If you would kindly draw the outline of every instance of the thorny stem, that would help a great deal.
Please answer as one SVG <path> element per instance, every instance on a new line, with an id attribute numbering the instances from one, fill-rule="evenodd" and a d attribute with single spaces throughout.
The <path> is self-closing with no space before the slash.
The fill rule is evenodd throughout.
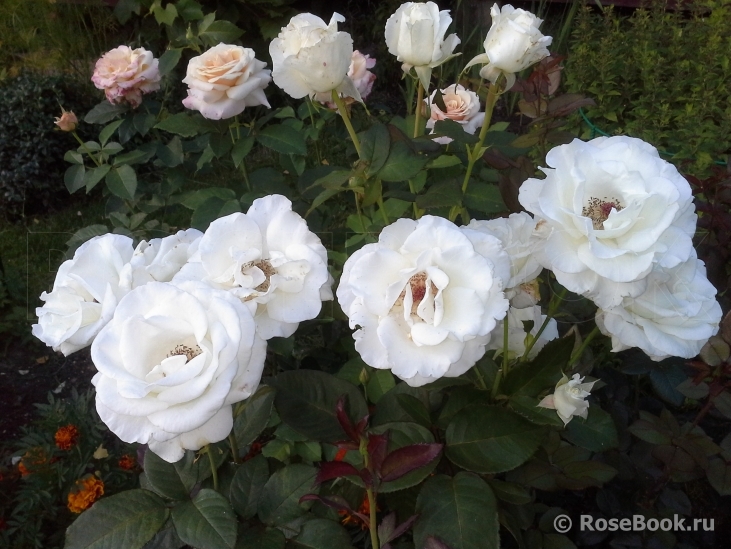
<path id="1" fill-rule="evenodd" d="M 495 105 L 499 96 L 499 86 L 491 83 L 488 89 L 488 94 L 486 99 L 485 116 L 478 140 L 469 156 L 468 167 L 463 181 L 462 190 L 463 195 L 466 193 L 469 183 L 470 178 L 474 165 L 480 156 L 479 153 L 482 148 L 490 125 L 491 119 Z"/>
<path id="2" fill-rule="evenodd" d="M 90 157 L 97 167 L 101 166 L 100 162 L 97 159 L 93 154 L 88 148 L 85 143 L 78 135 L 75 131 L 70 132 L 80 144 L 86 154 Z"/>
<path id="3" fill-rule="evenodd" d="M 418 86 L 416 106 L 415 114 L 414 131 L 413 136 L 414 138 L 419 137 L 420 133 L 420 127 L 422 111 L 424 94 L 424 89 L 420 79 L 418 81 Z"/>
<path id="4" fill-rule="evenodd" d="M 342 99 L 336 91 L 332 89 L 332 96 L 333 100 L 336 104 L 352 140 L 359 158 L 362 159 L 361 145 L 353 127 L 345 105 Z"/>

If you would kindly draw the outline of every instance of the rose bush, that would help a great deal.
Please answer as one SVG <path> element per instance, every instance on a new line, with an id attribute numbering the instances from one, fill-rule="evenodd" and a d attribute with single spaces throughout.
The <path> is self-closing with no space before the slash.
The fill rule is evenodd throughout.
<path id="1" fill-rule="evenodd" d="M 434 131 L 434 126 L 437 121 L 448 119 L 456 122 L 463 126 L 464 131 L 470 134 L 474 134 L 477 128 L 482 126 L 486 114 L 480 111 L 480 103 L 478 95 L 459 84 L 454 84 L 440 91 L 447 111 L 442 111 L 435 102 L 436 89 L 429 98 L 425 100 L 425 104 L 430 110 L 430 116 L 426 123 L 426 128 Z M 434 138 L 434 141 L 444 145 L 453 142 L 451 138 L 445 136 Z"/>
<path id="2" fill-rule="evenodd" d="M 374 368 L 387 369 L 412 386 L 420 386 L 444 376 L 455 377 L 465 373 L 482 356 L 496 322 L 504 317 L 509 305 L 502 292 L 504 281 L 509 278 L 509 260 L 498 239 L 477 231 L 459 228 L 445 219 L 425 215 L 419 220 L 400 219 L 382 230 L 378 243 L 366 245 L 347 259 L 337 291 L 337 297 L 342 309 L 349 318 L 351 328 L 360 327 L 353 335 L 356 348 L 365 362 Z"/>
<path id="3" fill-rule="evenodd" d="M 483 44 L 486 53 L 477 56 L 470 61 L 465 68 L 478 64 L 487 64 L 480 70 L 480 75 L 494 84 L 502 73 L 506 79 L 505 90 L 512 88 L 516 78 L 515 73 L 519 72 L 548 56 L 549 52 L 547 48 L 552 42 L 552 37 L 542 35 L 538 27 L 544 22 L 533 14 L 522 9 L 516 9 L 510 5 L 505 5 L 501 8 L 495 3 L 491 9 L 492 23 Z"/>
<path id="4" fill-rule="evenodd" d="M 142 100 L 142 95 L 158 90 L 160 86 L 160 76 L 158 68 L 158 61 L 151 52 L 143 48 L 132 49 L 127 46 L 122 45 L 104 54 L 96 63 L 92 81 L 98 89 L 103 89 L 109 102 L 114 103 L 128 103 L 134 108 L 138 107 Z"/>
<path id="5" fill-rule="evenodd" d="M 198 111 L 206 118 L 217 120 L 230 118 L 243 112 L 246 107 L 261 105 L 271 107 L 263 91 L 271 80 L 270 71 L 265 68 L 267 63 L 257 60 L 253 49 L 220 43 L 199 56 L 192 58 L 189 62 L 183 83 L 188 84 L 188 97 L 183 100 L 184 107 Z"/>
<path id="6" fill-rule="evenodd" d="M 233 424 L 231 404 L 249 397 L 258 386 L 265 359 L 266 343 L 257 335 L 254 320 L 248 308 L 228 292 L 213 289 L 202 283 L 184 282 L 176 286 L 168 283 L 151 282 L 132 291 L 121 300 L 110 323 L 100 332 L 92 345 L 91 355 L 98 372 L 92 381 L 96 389 L 96 408 L 102 420 L 122 441 L 148 444 L 150 449 L 168 462 L 178 462 L 186 449 L 196 450 L 209 443 L 227 438 Z"/>
<path id="7" fill-rule="evenodd" d="M 329 101 L 333 90 L 342 95 L 361 101 L 361 97 L 353 82 L 348 75 L 353 53 L 353 42 L 351 36 L 347 33 L 337 30 L 337 23 L 345 21 L 344 17 L 337 13 L 333 14 L 328 25 L 318 17 L 309 13 L 295 15 L 270 44 L 269 51 L 272 58 L 272 77 L 276 85 L 292 97 L 296 99 L 308 96 L 319 101 Z"/>
<path id="8" fill-rule="evenodd" d="M 603 308 L 619 305 L 624 297 L 636 297 L 646 290 L 648 275 L 655 266 L 669 268 L 689 259 L 693 247 L 691 239 L 695 231 L 696 218 L 690 187 L 674 166 L 661 159 L 656 149 L 642 140 L 621 136 L 608 138 L 602 137 L 586 142 L 577 140 L 550 150 L 546 159 L 550 168 L 542 168 L 546 175 L 544 180 L 528 178 L 519 190 L 519 203 L 540 220 L 544 220 L 550 232 L 540 254 L 542 264 L 554 272 L 558 281 L 570 290 L 590 298 Z"/>

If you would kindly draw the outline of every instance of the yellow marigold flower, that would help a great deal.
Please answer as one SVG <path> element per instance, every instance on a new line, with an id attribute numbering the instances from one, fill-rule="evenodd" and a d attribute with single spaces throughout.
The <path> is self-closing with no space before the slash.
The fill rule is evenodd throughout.
<path id="1" fill-rule="evenodd" d="M 80 513 L 88 508 L 98 499 L 104 494 L 104 483 L 98 478 L 92 475 L 87 476 L 87 477 L 77 480 L 74 487 L 68 495 L 68 509 L 74 513 Z"/>
<path id="2" fill-rule="evenodd" d="M 55 443 L 58 448 L 62 450 L 68 450 L 75 446 L 78 442 L 79 434 L 77 427 L 71 424 L 61 427 L 60 427 L 55 434 Z"/>

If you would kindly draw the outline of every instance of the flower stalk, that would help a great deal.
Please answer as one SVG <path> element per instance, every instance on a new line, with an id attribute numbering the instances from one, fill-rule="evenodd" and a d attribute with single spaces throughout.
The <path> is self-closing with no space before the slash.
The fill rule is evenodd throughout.
<path id="1" fill-rule="evenodd" d="M 332 90 L 331 95 L 332 93 L 333 102 L 336 104 L 352 140 L 359 158 L 362 159 L 362 151 L 360 143 L 356 133 L 353 127 L 344 102 L 336 91 Z"/>
<path id="2" fill-rule="evenodd" d="M 420 78 L 418 81 L 418 86 L 416 106 L 415 113 L 414 130 L 413 137 L 416 138 L 421 135 L 421 120 L 423 104 L 424 94 L 424 88 L 422 84 Z"/>

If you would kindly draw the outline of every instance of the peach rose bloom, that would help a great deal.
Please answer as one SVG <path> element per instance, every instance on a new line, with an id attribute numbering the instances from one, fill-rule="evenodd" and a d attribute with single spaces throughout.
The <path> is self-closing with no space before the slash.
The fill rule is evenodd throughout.
<path id="1" fill-rule="evenodd" d="M 71 111 L 67 111 L 63 110 L 61 118 L 57 117 L 55 119 L 55 123 L 62 131 L 69 132 L 73 131 L 76 129 L 78 122 L 76 115 Z"/>
<path id="2" fill-rule="evenodd" d="M 463 126 L 464 131 L 470 134 L 474 134 L 477 128 L 482 126 L 485 115 L 484 111 L 480 112 L 480 100 L 476 93 L 466 89 L 462 85 L 454 84 L 441 90 L 446 111 L 442 111 L 435 102 L 436 90 L 431 94 L 430 98 L 425 99 L 425 105 L 429 105 L 431 112 L 426 126 L 433 134 L 436 121 L 448 119 L 456 122 Z M 442 144 L 449 144 L 453 139 L 446 137 L 439 137 L 433 139 Z"/>
<path id="3" fill-rule="evenodd" d="M 160 86 L 160 76 L 158 68 L 158 59 L 154 58 L 151 52 L 142 48 L 132 49 L 127 46 L 120 46 L 104 54 L 97 62 L 92 80 L 96 87 L 104 90 L 107 98 L 112 103 L 128 103 L 134 108 L 138 107 L 142 100 L 142 95 L 158 90 Z"/>
<path id="4" fill-rule="evenodd" d="M 255 53 L 252 49 L 221 43 L 202 54 L 190 60 L 183 83 L 188 85 L 188 97 L 183 100 L 184 107 L 199 111 L 205 118 L 217 120 L 230 118 L 243 112 L 246 107 L 261 105 L 270 106 L 263 90 L 271 82 L 270 70 L 265 69 L 266 63 L 255 59 Z"/>

